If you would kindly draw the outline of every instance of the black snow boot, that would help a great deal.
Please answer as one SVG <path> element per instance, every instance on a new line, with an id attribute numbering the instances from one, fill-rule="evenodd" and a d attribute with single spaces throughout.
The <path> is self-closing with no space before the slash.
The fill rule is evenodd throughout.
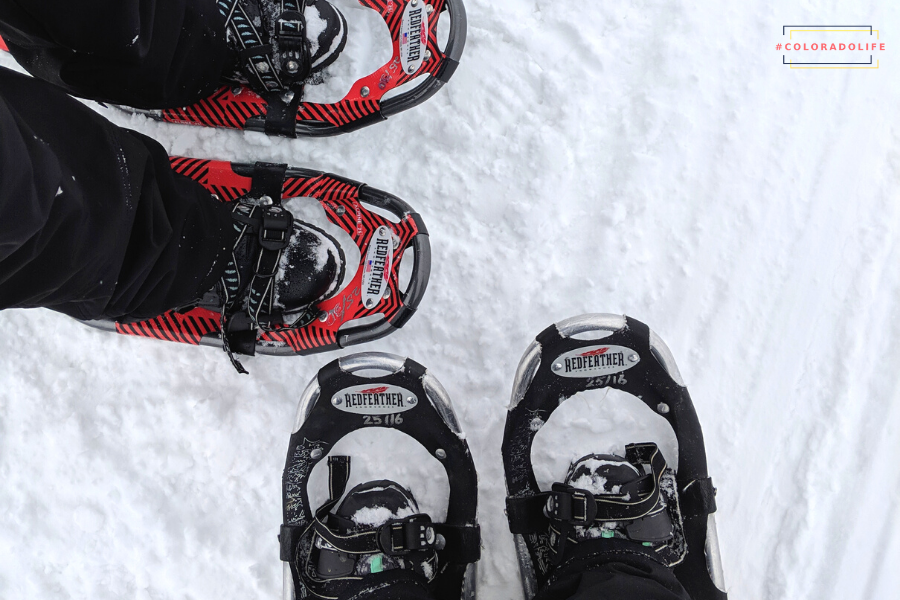
<path id="1" fill-rule="evenodd" d="M 553 491 L 568 495 L 567 498 L 591 497 L 596 502 L 621 502 L 624 506 L 652 493 L 654 486 L 652 473 L 645 473 L 642 462 L 632 462 L 621 456 L 605 454 L 591 454 L 571 463 L 564 483 L 554 484 Z M 656 504 L 643 516 L 637 519 L 609 520 L 596 520 L 572 527 L 566 534 L 567 540 L 557 539 L 560 549 L 569 541 L 577 544 L 592 540 L 616 539 L 632 543 L 623 547 L 628 551 L 645 554 L 657 561 L 671 553 L 665 546 L 676 537 L 672 519 L 667 508 L 669 503 L 677 503 L 672 494 L 666 494 L 667 481 L 663 472 Z M 544 512 L 551 517 L 551 538 L 562 538 L 562 532 L 552 518 L 564 509 L 560 504 L 563 495 L 550 495 Z M 677 515 L 677 505 L 671 511 Z"/>
<path id="2" fill-rule="evenodd" d="M 319 315 L 314 304 L 336 293 L 344 275 L 345 261 L 343 250 L 333 237 L 314 225 L 295 219 L 286 208 L 264 196 L 260 199 L 242 199 L 235 204 L 232 214 L 237 237 L 228 266 L 215 288 L 205 295 L 199 306 L 222 312 L 223 344 L 237 370 L 244 373 L 243 368 L 232 354 L 232 344 L 255 345 L 257 331 L 283 327 L 303 327 Z"/>
<path id="3" fill-rule="evenodd" d="M 298 87 L 336 60 L 346 44 L 347 24 L 342 14 L 327 0 L 217 0 L 219 11 L 226 20 L 227 44 L 233 53 L 234 74 L 225 77 L 229 81 L 247 85 L 257 93 L 284 92 Z"/>
<path id="4" fill-rule="evenodd" d="M 315 539 L 308 566 L 321 580 L 334 583 L 335 590 L 347 591 L 363 583 L 366 576 L 399 569 L 415 573 L 420 577 L 408 577 L 409 573 L 394 573 L 412 585 L 423 584 L 432 581 L 438 570 L 436 547 L 441 543 L 428 515 L 420 513 L 416 501 L 411 492 L 393 481 L 379 480 L 358 485 L 350 490 L 335 512 L 326 515 Z M 352 553 L 349 540 L 357 540 L 371 538 L 374 543 L 368 548 L 357 548 Z"/>

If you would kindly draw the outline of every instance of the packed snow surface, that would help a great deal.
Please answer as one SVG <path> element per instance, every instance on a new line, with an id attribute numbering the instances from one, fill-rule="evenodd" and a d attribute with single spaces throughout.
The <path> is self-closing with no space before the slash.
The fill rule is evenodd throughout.
<path id="1" fill-rule="evenodd" d="M 339 173 L 398 195 L 419 210 L 431 234 L 433 269 L 429 289 L 416 315 L 399 333 L 357 350 L 381 350 L 412 357 L 429 368 L 451 395 L 479 472 L 479 506 L 485 549 L 478 569 L 481 599 L 521 599 L 512 539 L 505 523 L 500 441 L 516 364 L 534 335 L 551 323 L 584 312 L 626 313 L 648 323 L 667 342 L 691 391 L 704 431 L 719 509 L 717 518 L 729 594 L 733 600 L 896 599 L 900 581 L 900 348 L 900 58 L 893 36 L 900 28 L 900 5 L 891 2 L 658 0 L 564 4 L 542 0 L 467 0 L 468 42 L 460 67 L 448 85 L 424 105 L 388 121 L 339 138 L 284 140 L 257 134 L 169 125 L 91 105 L 117 123 L 156 137 L 172 154 L 244 161 L 278 161 Z M 44 309 L 0 312 L 0 597 L 12 599 L 277 599 L 282 588 L 278 546 L 282 468 L 298 395 L 320 367 L 347 352 L 296 358 L 246 358 L 251 376 L 237 375 L 221 351 L 105 334 Z M 534 453 L 542 486 L 562 478 L 570 461 L 591 452 L 622 452 L 625 443 L 658 439 L 670 464 L 677 450 L 656 416 L 628 397 L 599 393 L 569 399 L 541 429 Z M 440 519 L 447 482 L 439 462 L 398 433 L 379 437 L 373 429 L 346 440 L 341 450 L 354 455 L 352 481 L 389 478 L 413 489 L 421 508 Z M 794 23 L 873 23 L 887 47 L 874 70 L 800 70 L 781 65 L 782 26 Z M 343 64 L 353 66 L 383 53 L 375 29 L 353 34 L 376 20 L 346 0 L 337 2 L 349 20 L 348 52 L 373 47 Z M 343 81 L 342 59 L 328 85 Z"/>

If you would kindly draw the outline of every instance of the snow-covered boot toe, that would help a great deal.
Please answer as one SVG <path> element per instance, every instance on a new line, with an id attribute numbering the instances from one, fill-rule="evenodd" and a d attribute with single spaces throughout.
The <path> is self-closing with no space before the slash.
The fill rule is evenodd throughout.
<path id="1" fill-rule="evenodd" d="M 246 309 L 254 324 L 263 328 L 273 325 L 291 325 L 303 316 L 310 317 L 309 311 L 313 304 L 335 292 L 343 276 L 344 254 L 336 240 L 324 231 L 308 223 L 295 219 L 287 209 L 279 206 L 266 206 L 248 201 L 241 201 L 234 207 L 233 216 L 238 234 L 231 260 L 217 288 L 216 307 L 224 307 L 226 311 Z"/>
<path id="2" fill-rule="evenodd" d="M 346 534 L 356 529 L 376 527 L 380 526 L 390 519 L 400 519 L 418 513 L 418 506 L 411 492 L 395 482 L 388 480 L 378 480 L 358 485 L 349 491 L 335 512 L 335 521 Z"/>
<path id="3" fill-rule="evenodd" d="M 304 12 L 307 36 L 310 46 L 310 73 L 317 73 L 334 62 L 338 57 L 346 44 L 347 36 L 347 23 L 342 13 L 332 4 L 326 0 L 308 0 Z"/>
<path id="4" fill-rule="evenodd" d="M 351 489 L 335 511 L 327 515 L 319 529 L 307 568 L 320 580 L 334 582 L 334 586 L 325 586 L 338 595 L 351 589 L 365 589 L 370 585 L 368 576 L 391 571 L 395 572 L 393 579 L 400 578 L 419 585 L 432 580 L 437 572 L 436 535 L 429 515 L 421 514 L 415 499 L 409 490 L 391 480 L 377 480 L 358 485 Z M 368 544 L 361 540 L 371 539 Z"/>
<path id="5" fill-rule="evenodd" d="M 234 73 L 226 73 L 225 80 L 248 84 L 256 93 L 281 92 L 297 88 L 313 74 L 333 63 L 345 46 L 348 28 L 344 16 L 327 0 L 217 0 L 220 12 L 226 20 L 226 39 L 233 55 Z"/>
<path id="6" fill-rule="evenodd" d="M 573 488 L 587 491 L 597 498 L 622 498 L 626 502 L 638 496 L 646 475 L 624 457 L 608 454 L 592 454 L 581 458 L 571 464 L 564 483 Z M 665 508 L 665 499 L 661 495 L 657 506 L 645 516 L 635 520 L 619 521 L 600 521 L 588 526 L 575 528 L 576 539 L 604 538 L 621 538 L 639 542 L 644 546 L 650 546 L 670 540 L 674 534 L 672 522 Z"/>
<path id="7" fill-rule="evenodd" d="M 298 220 L 293 220 L 293 233 L 288 247 L 284 250 L 275 280 L 275 290 L 274 299 L 277 306 L 281 308 L 287 321 L 289 316 L 301 313 L 311 304 L 334 293 L 339 285 L 344 264 L 343 252 L 334 238 L 315 226 Z"/>

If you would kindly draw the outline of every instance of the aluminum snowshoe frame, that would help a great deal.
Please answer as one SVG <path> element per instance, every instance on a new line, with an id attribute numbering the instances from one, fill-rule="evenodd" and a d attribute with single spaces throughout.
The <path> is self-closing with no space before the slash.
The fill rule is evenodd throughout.
<path id="1" fill-rule="evenodd" d="M 673 568 L 676 576 L 694 600 L 726 600 L 724 581 L 715 523 L 715 490 L 707 473 L 707 462 L 701 427 L 689 394 L 670 351 L 663 341 L 643 323 L 626 316 L 607 314 L 588 314 L 568 319 L 548 327 L 529 345 L 518 366 L 505 428 L 502 448 L 508 496 L 519 499 L 540 495 L 531 460 L 531 449 L 536 434 L 558 406 L 578 392 L 607 387 L 618 389 L 635 396 L 669 423 L 675 434 L 679 449 L 676 480 L 687 551 L 683 561 Z M 553 567 L 548 558 L 547 537 L 534 533 L 513 533 L 525 596 L 529 600 L 545 585 Z"/>
<path id="2" fill-rule="evenodd" d="M 343 357 L 324 366 L 301 394 L 289 445 L 283 478 L 283 496 L 284 522 L 280 537 L 284 576 L 283 600 L 295 600 L 306 596 L 307 589 L 297 592 L 304 583 L 297 570 L 296 557 L 303 542 L 303 534 L 312 524 L 316 509 L 309 504 L 308 483 L 314 466 L 325 458 L 338 441 L 353 431 L 368 427 L 391 428 L 406 434 L 419 443 L 443 465 L 448 478 L 450 491 L 445 522 L 434 524 L 435 530 L 446 539 L 446 547 L 437 550 L 439 571 L 434 581 L 434 592 L 439 600 L 475 600 L 476 562 L 480 556 L 480 530 L 477 524 L 477 478 L 472 458 L 447 393 L 437 379 L 422 366 L 411 359 L 381 352 L 366 352 Z M 351 406 L 354 393 L 359 403 Z"/>
<path id="3" fill-rule="evenodd" d="M 146 115 L 156 120 L 175 123 L 248 130 L 289 137 L 308 136 L 332 136 L 362 128 L 419 105 L 435 94 L 451 77 L 458 66 L 466 41 L 467 21 L 463 0 L 358 0 L 362 6 L 375 10 L 384 20 L 390 33 L 393 52 L 389 61 L 374 72 L 357 80 L 341 100 L 331 103 L 304 102 L 300 91 L 286 93 L 282 91 L 260 95 L 246 87 L 223 85 L 209 97 L 187 107 L 157 110 L 137 109 L 121 106 L 123 110 Z M 447 44 L 442 52 L 437 41 L 438 23 L 443 12 L 447 12 L 451 20 Z M 424 78 L 411 89 L 385 99 L 386 94 L 417 78 Z M 421 30 L 419 54 L 413 60 L 411 34 Z M 427 21 L 427 26 L 420 29 L 409 23 L 417 19 Z"/>
<path id="4" fill-rule="evenodd" d="M 173 170 L 193 178 L 224 202 L 232 202 L 250 193 L 261 172 L 274 166 L 285 167 L 281 194 L 284 199 L 311 198 L 321 204 L 329 220 L 349 234 L 360 250 L 360 262 L 356 274 L 340 291 L 316 304 L 319 316 L 301 327 L 287 327 L 258 332 L 255 343 L 242 348 L 232 347 L 237 353 L 288 356 L 318 353 L 367 342 L 383 337 L 402 327 L 415 312 L 427 288 L 431 265 L 430 243 L 426 227 L 420 216 L 404 201 L 391 194 L 346 178 L 313 170 L 260 163 L 233 163 L 181 157 L 170 157 Z M 221 346 L 220 313 L 197 307 L 186 310 L 174 310 L 146 320 L 85 320 L 86 325 L 117 333 L 199 345 Z M 389 239 L 393 245 L 387 277 L 376 288 L 380 291 L 369 294 L 374 276 L 365 279 L 365 272 L 376 242 L 383 244 Z M 407 249 L 414 250 L 412 272 L 405 290 L 400 289 L 400 263 Z M 398 219 L 395 223 L 370 209 L 366 205 L 386 211 Z"/>

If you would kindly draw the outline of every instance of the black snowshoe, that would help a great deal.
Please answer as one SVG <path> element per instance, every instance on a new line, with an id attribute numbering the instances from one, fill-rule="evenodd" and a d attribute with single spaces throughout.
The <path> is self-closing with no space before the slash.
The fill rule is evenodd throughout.
<path id="1" fill-rule="evenodd" d="M 715 523 L 715 491 L 708 473 L 701 427 L 672 355 L 661 339 L 644 324 L 628 317 L 599 314 L 580 316 L 552 325 L 536 337 L 518 366 L 502 447 L 508 495 L 507 512 L 516 547 L 526 599 L 530 599 L 555 581 L 557 573 L 584 562 L 589 552 L 593 563 L 621 553 L 644 556 L 670 569 L 693 600 L 726 600 Z M 539 489 L 531 460 L 532 444 L 537 433 L 558 406 L 578 392 L 607 387 L 618 389 L 637 397 L 669 423 L 677 438 L 679 453 L 677 469 L 670 468 L 654 442 L 626 445 L 626 456 L 590 455 L 572 463 L 564 482 L 554 484 L 549 492 Z"/>
<path id="2" fill-rule="evenodd" d="M 279 537 L 284 564 L 285 600 L 300 598 L 356 598 L 384 585 L 426 590 L 440 600 L 474 599 L 476 562 L 480 557 L 480 531 L 477 521 L 477 479 L 472 459 L 447 396 L 440 383 L 417 362 L 385 353 L 361 353 L 336 360 L 323 367 L 301 396 L 295 426 L 290 441 L 283 478 L 284 524 Z M 355 486 L 341 501 L 350 473 L 350 456 L 329 456 L 329 500 L 315 510 L 310 504 L 308 483 L 314 466 L 325 458 L 338 441 L 353 431 L 370 426 L 395 429 L 415 439 L 443 464 L 450 486 L 446 521 L 438 524 L 420 512 L 412 494 L 398 483 L 384 479 Z"/>

